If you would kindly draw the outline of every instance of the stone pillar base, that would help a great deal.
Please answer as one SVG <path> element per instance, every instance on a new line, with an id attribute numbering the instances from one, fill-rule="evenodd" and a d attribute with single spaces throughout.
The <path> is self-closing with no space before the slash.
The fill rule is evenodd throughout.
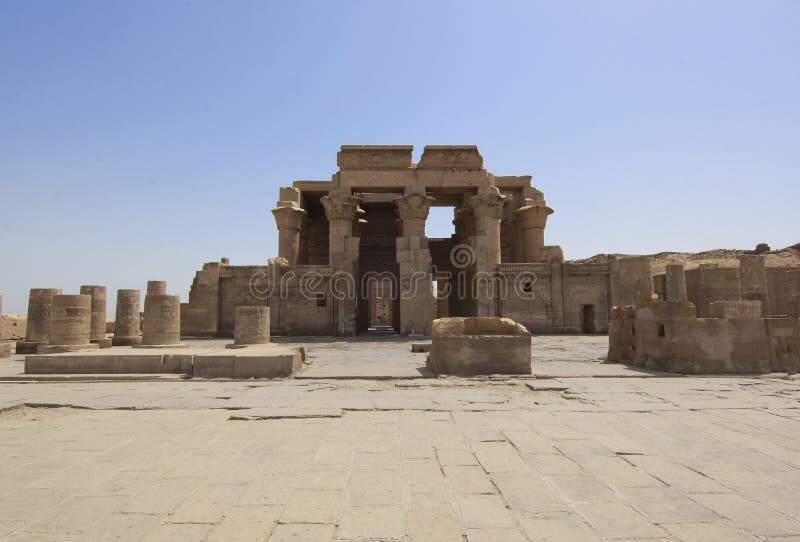
<path id="1" fill-rule="evenodd" d="M 78 345 L 48 345 L 50 344 L 40 345 L 35 353 L 42 355 L 77 351 L 93 349 L 99 349 L 99 345 L 95 343 L 88 343 L 90 344 Z"/>
<path id="2" fill-rule="evenodd" d="M 0 342 L 0 359 L 2 359 L 7 358 L 11 356 L 11 346 L 10 342 Z"/>
<path id="3" fill-rule="evenodd" d="M 16 344 L 16 354 L 36 354 L 39 346 L 47 345 L 46 342 L 20 341 L 19 341 Z"/>
<path id="4" fill-rule="evenodd" d="M 118 337 L 114 336 L 111 340 L 113 346 L 129 346 L 140 345 L 142 340 L 141 336 L 125 337 Z"/>
<path id="5" fill-rule="evenodd" d="M 92 339 L 90 342 L 93 344 L 98 344 L 99 348 L 103 349 L 107 349 L 112 347 L 112 339 L 110 338 L 104 338 L 102 339 Z"/>

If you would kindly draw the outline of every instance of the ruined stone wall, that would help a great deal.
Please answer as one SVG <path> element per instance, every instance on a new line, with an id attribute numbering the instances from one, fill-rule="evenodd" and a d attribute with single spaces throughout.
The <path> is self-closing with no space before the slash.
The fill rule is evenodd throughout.
<path id="1" fill-rule="evenodd" d="M 233 337 L 235 325 L 235 310 L 237 306 L 263 306 L 268 304 L 264 296 L 250 286 L 254 276 L 266 275 L 268 268 L 264 266 L 229 266 L 221 270 L 219 284 L 219 320 L 217 337 Z"/>
<path id="2" fill-rule="evenodd" d="M 501 301 L 501 317 L 509 318 L 522 325 L 532 333 L 552 333 L 554 328 L 551 293 L 552 289 L 551 283 L 550 266 L 542 264 L 502 264 L 498 269 L 506 277 L 508 286 L 508 296 Z M 522 284 L 523 296 L 517 295 L 514 288 L 515 282 L 521 284 L 523 280 L 530 285 L 530 292 L 526 284 Z M 561 322 L 557 322 L 555 326 L 561 328 Z M 554 301 L 560 303 L 561 299 Z"/>
<path id="3" fill-rule="evenodd" d="M 639 256 L 620 259 L 613 258 L 609 260 L 609 273 L 610 307 L 636 304 L 642 295 L 653 293 L 652 266 L 652 259 L 648 256 Z"/>
<path id="4" fill-rule="evenodd" d="M 800 269 L 774 268 L 768 268 L 767 272 L 768 290 L 771 310 L 773 315 L 782 315 L 794 317 L 800 317 Z"/>
<path id="5" fill-rule="evenodd" d="M 187 337 L 216 337 L 218 332 L 220 268 L 221 262 L 210 262 L 204 264 L 201 270 L 197 271 L 189 292 L 189 303 L 181 303 L 181 335 Z"/>
<path id="6" fill-rule="evenodd" d="M 607 333 L 609 324 L 609 283 L 608 266 L 604 265 L 577 264 L 563 263 L 564 272 L 563 300 L 565 316 L 565 326 L 567 331 L 572 332 Z M 591 326 L 585 325 L 584 317 L 589 311 L 594 316 Z"/>
<path id="7" fill-rule="evenodd" d="M 670 372 L 690 374 L 761 374 L 778 371 L 796 371 L 800 366 L 800 318 L 761 318 L 761 301 L 715 301 L 708 306 L 709 318 L 697 318 L 697 309 L 691 301 L 668 302 L 664 301 L 642 302 L 635 306 L 616 307 L 612 310 L 609 340 L 609 360 Z"/>
<path id="8" fill-rule="evenodd" d="M 282 294 L 277 292 L 270 298 L 271 318 L 271 331 L 272 335 L 291 336 L 331 336 L 336 334 L 336 324 L 338 301 L 330 294 L 330 272 L 317 285 L 313 290 L 300 286 L 300 282 L 296 280 L 285 282 L 286 286 Z"/>
<path id="9" fill-rule="evenodd" d="M 741 299 L 741 293 L 739 277 L 739 269 L 734 267 L 717 267 L 713 264 L 700 264 L 698 271 L 697 299 L 688 298 L 694 302 L 697 308 L 698 317 L 703 318 L 709 317 L 709 307 L 712 302 L 721 301 L 737 301 Z M 687 287 L 687 296 L 689 295 Z"/>
<path id="10" fill-rule="evenodd" d="M 685 269 L 684 273 L 685 277 L 687 299 L 697 306 L 700 298 L 700 271 L 697 267 L 693 269 Z"/>
<path id="11" fill-rule="evenodd" d="M 608 285 L 608 267 L 604 265 L 544 264 L 501 264 L 497 269 L 505 277 L 508 287 L 508 295 L 501 301 L 501 316 L 509 318 L 523 325 L 533 333 L 584 333 L 584 312 L 589 308 L 593 316 L 592 328 L 594 333 L 607 333 L 609 324 Z M 516 291 L 525 273 L 532 274 L 535 279 L 531 281 L 531 292 L 524 292 L 519 296 Z"/>
<path id="12" fill-rule="evenodd" d="M 0 316 L 0 340 L 22 340 L 25 336 L 27 323 L 27 319 L 25 315 L 18 315 L 4 314 Z"/>

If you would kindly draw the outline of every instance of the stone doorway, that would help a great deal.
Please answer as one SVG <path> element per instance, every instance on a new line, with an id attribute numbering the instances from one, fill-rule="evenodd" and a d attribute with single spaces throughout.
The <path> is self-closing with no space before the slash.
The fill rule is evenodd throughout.
<path id="1" fill-rule="evenodd" d="M 582 305 L 580 316 L 581 332 L 587 334 L 592 334 L 596 333 L 595 316 L 595 305 Z"/>
<path id="2" fill-rule="evenodd" d="M 370 280 L 368 292 L 368 329 L 388 329 L 394 327 L 394 301 L 393 282 L 390 278 L 385 278 L 378 280 Z"/>

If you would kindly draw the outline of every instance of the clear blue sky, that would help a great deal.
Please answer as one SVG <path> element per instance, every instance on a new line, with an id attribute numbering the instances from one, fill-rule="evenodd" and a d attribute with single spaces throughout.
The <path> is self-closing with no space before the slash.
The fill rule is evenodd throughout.
<path id="1" fill-rule="evenodd" d="M 554 210 L 546 235 L 547 244 L 561 244 L 570 259 L 602 252 L 648 253 L 668 250 L 695 251 L 713 248 L 751 248 L 763 240 L 777 249 L 798 242 L 800 162 L 800 1 L 724 1 L 438 2 L 328 1 L 312 2 L 73 1 L 3 0 L 0 4 L 0 286 L 7 312 L 24 312 L 29 287 L 57 287 L 76 293 L 80 284 L 107 284 L 112 299 L 117 288 L 143 288 L 146 279 L 164 279 L 184 300 L 195 271 L 204 262 L 228 256 L 233 264 L 257 264 L 276 254 L 276 234 L 270 213 L 279 187 L 297 179 L 330 179 L 340 143 L 414 143 L 416 158 L 425 144 L 478 144 L 488 169 L 498 174 L 531 174 Z M 433 232 L 451 227 L 437 214 Z"/>

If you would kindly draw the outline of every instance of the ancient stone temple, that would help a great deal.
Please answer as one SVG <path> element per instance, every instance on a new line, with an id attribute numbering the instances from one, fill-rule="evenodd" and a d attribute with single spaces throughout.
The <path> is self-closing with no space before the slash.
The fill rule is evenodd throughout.
<path id="1" fill-rule="evenodd" d="M 261 266 L 232 266 L 225 260 L 205 264 L 195 277 L 188 302 L 182 306 L 182 336 L 233 336 L 236 307 L 264 305 L 271 307 L 271 332 L 276 335 L 329 335 L 348 336 L 376 328 L 393 329 L 402 334 L 430 334 L 432 320 L 437 317 L 510 317 L 533 332 L 606 332 L 608 327 L 609 297 L 609 265 L 564 263 L 561 247 L 545 245 L 544 233 L 548 216 L 553 213 L 541 192 L 531 185 L 531 176 L 497 176 L 486 170 L 477 146 L 426 146 L 418 163 L 412 163 L 412 145 L 343 145 L 337 156 L 338 170 L 329 181 L 301 180 L 281 189 L 273 214 L 279 235 L 278 257 Z M 455 233 L 447 238 L 427 238 L 424 228 L 431 206 L 452 208 Z"/>

